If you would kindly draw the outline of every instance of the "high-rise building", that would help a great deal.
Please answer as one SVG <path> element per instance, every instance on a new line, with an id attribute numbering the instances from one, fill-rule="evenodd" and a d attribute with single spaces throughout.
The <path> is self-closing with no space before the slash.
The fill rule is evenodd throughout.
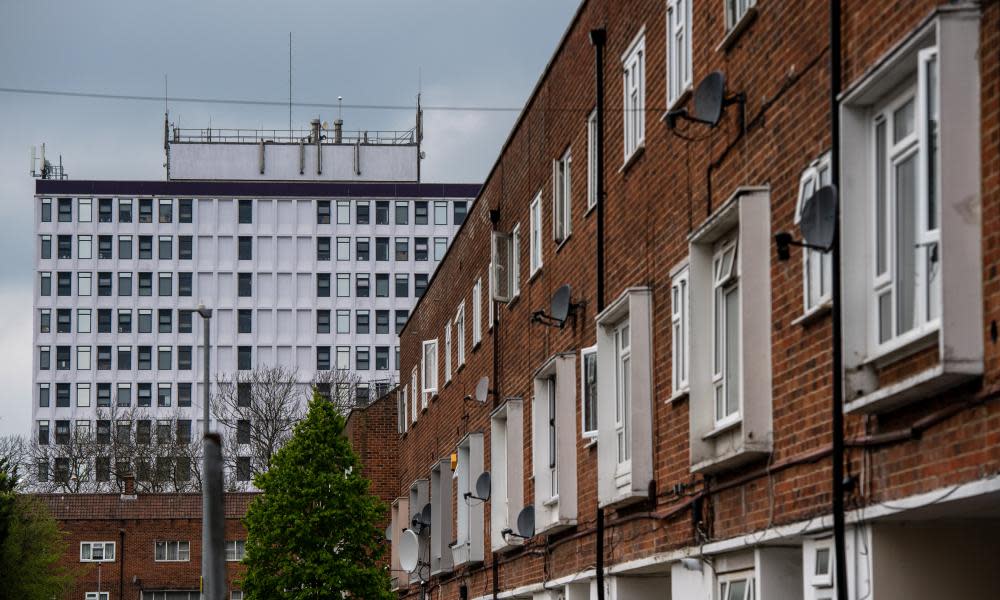
<path id="1" fill-rule="evenodd" d="M 68 443 L 74 433 L 86 432 L 99 442 L 114 435 L 149 435 L 154 426 L 182 437 L 200 429 L 203 372 L 202 329 L 196 308 L 200 303 L 213 310 L 210 355 L 212 380 L 271 365 L 296 370 L 298 382 L 305 386 L 324 371 L 351 372 L 357 383 L 349 392 L 362 403 L 398 381 L 398 333 L 460 225 L 480 185 L 422 183 L 419 174 L 421 156 L 419 129 L 400 132 L 343 132 L 339 119 L 330 133 L 316 121 L 308 131 L 186 130 L 166 127 L 167 179 L 163 181 L 40 179 L 36 182 L 33 353 L 33 424 L 39 445 Z M 80 468 L 64 458 L 38 465 L 40 479 L 73 477 Z M 126 407 L 142 410 L 144 423 L 116 422 L 106 415 Z M 109 465 L 88 465 L 98 480 L 109 478 Z"/>

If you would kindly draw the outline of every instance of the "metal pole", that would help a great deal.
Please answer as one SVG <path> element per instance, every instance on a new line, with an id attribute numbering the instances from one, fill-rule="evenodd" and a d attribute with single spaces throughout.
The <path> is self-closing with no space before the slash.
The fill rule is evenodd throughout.
<path id="1" fill-rule="evenodd" d="M 210 319 L 212 314 L 210 309 L 205 309 L 204 306 L 199 306 L 198 311 L 203 320 L 203 350 L 204 372 L 203 376 L 204 380 L 203 399 L 203 434 L 208 436 L 209 430 L 210 377 Z"/>
<path id="2" fill-rule="evenodd" d="M 836 591 L 838 600 L 848 600 L 848 588 L 846 558 L 844 500 L 844 453 L 842 306 L 840 222 L 840 202 L 838 197 L 835 224 L 836 230 L 832 250 L 832 369 L 833 373 L 831 410 L 832 440 L 832 506 L 834 530 L 834 562 Z M 840 25 L 841 11 L 840 0 L 830 0 L 829 47 L 830 56 L 831 166 L 831 179 L 839 189 L 840 167 L 839 97 L 841 81 L 841 32 Z"/>
<path id="3" fill-rule="evenodd" d="M 203 599 L 208 600 L 224 600 L 226 596 L 226 577 L 224 555 L 224 514 L 223 491 L 223 464 L 221 438 L 218 433 L 209 433 L 204 436 L 205 471 L 203 485 L 204 510 L 203 515 L 203 550 L 202 555 L 203 577 Z"/>

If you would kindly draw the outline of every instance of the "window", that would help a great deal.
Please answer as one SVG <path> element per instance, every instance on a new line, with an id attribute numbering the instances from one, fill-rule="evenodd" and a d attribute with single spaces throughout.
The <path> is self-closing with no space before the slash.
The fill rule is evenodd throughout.
<path id="1" fill-rule="evenodd" d="M 330 273 L 317 273 L 317 285 L 316 290 L 317 297 L 325 298 L 330 297 Z"/>
<path id="2" fill-rule="evenodd" d="M 147 408 L 152 406 L 152 383 L 139 383 L 137 386 L 137 406 L 141 408 Z"/>
<path id="3" fill-rule="evenodd" d="M 530 276 L 533 277 L 537 271 L 541 268 L 543 263 L 542 246 L 542 236 L 541 232 L 542 224 L 541 199 L 540 191 L 530 205 Z"/>
<path id="4" fill-rule="evenodd" d="M 397 201 L 395 204 L 395 225 L 408 225 L 409 207 L 408 202 L 402 201 Z"/>
<path id="5" fill-rule="evenodd" d="M 239 419 L 237 422 L 237 431 L 236 440 L 238 444 L 249 444 L 251 440 L 251 421 L 247 419 Z"/>
<path id="6" fill-rule="evenodd" d="M 178 239 L 178 260 L 191 260 L 193 256 L 193 236 L 189 235 L 181 235 Z"/>
<path id="7" fill-rule="evenodd" d="M 463 224 L 467 215 L 467 201 L 455 201 L 453 204 L 453 218 L 455 226 L 459 226 Z"/>
<path id="8" fill-rule="evenodd" d="M 238 346 L 238 370 L 248 370 L 252 369 L 252 348 L 249 346 Z"/>
<path id="9" fill-rule="evenodd" d="M 359 298 L 366 298 L 370 296 L 370 275 L 366 273 L 360 273 L 356 275 L 355 295 Z M 349 274 L 338 274 L 338 297 L 344 297 L 349 296 Z M 341 289 L 342 284 L 344 288 L 342 293 Z"/>
<path id="10" fill-rule="evenodd" d="M 716 427 L 724 426 L 739 419 L 740 408 L 739 385 L 739 343 L 740 320 L 739 273 L 737 255 L 737 242 L 733 239 L 725 239 L 717 243 L 713 261 L 712 333 L 713 363 L 712 378 L 714 390 L 715 414 Z"/>
<path id="11" fill-rule="evenodd" d="M 377 346 L 375 349 L 375 370 L 389 370 L 389 347 L 385 346 Z"/>
<path id="12" fill-rule="evenodd" d="M 428 242 L 428 238 L 424 237 L 416 237 L 414 240 L 414 259 L 417 261 L 427 261 L 429 253 Z"/>
<path id="13" fill-rule="evenodd" d="M 238 333 L 252 333 L 252 309 L 240 309 L 237 311 L 238 323 Z"/>
<path id="14" fill-rule="evenodd" d="M 331 257 L 331 238 L 327 236 L 316 237 L 317 242 L 316 259 L 318 261 L 329 261 Z"/>
<path id="15" fill-rule="evenodd" d="M 581 350 L 581 430 L 584 438 L 596 438 L 598 433 L 597 416 L 597 346 L 593 346 Z"/>
<path id="16" fill-rule="evenodd" d="M 178 333 L 192 333 L 193 329 L 193 311 L 189 310 L 178 310 Z"/>
<path id="17" fill-rule="evenodd" d="M 77 346 L 77 370 L 91 370 L 91 346 Z"/>
<path id="18" fill-rule="evenodd" d="M 72 198 L 58 198 L 58 222 L 72 222 Z"/>
<path id="19" fill-rule="evenodd" d="M 409 238 L 395 238 L 395 261 L 409 261 Z"/>
<path id="20" fill-rule="evenodd" d="M 131 296 L 132 294 L 132 273 L 118 273 L 118 296 L 122 297 Z"/>
<path id="21" fill-rule="evenodd" d="M 446 252 L 448 242 L 447 238 L 435 237 L 434 240 L 434 260 L 438 261 L 442 260 Z"/>
<path id="22" fill-rule="evenodd" d="M 39 360 L 38 362 L 40 370 L 47 370 L 51 369 L 50 360 L 50 346 L 39 346 Z"/>
<path id="23" fill-rule="evenodd" d="M 370 314 L 368 310 L 358 310 L 356 313 L 356 333 L 361 334 L 366 334 L 370 333 Z"/>
<path id="24" fill-rule="evenodd" d="M 624 158 L 627 163 L 643 144 L 645 129 L 645 84 L 644 61 L 644 30 L 639 33 L 622 58 L 623 68 L 624 112 Z"/>
<path id="25" fill-rule="evenodd" d="M 452 325 L 450 321 L 446 321 L 445 325 L 444 348 L 444 363 L 445 383 L 450 382 L 452 370 L 451 369 L 452 343 Z"/>
<path id="26" fill-rule="evenodd" d="M 532 413 L 533 451 L 532 467 L 534 472 L 536 533 L 552 532 L 574 524 L 577 515 L 576 470 L 576 445 L 575 358 L 571 353 L 551 357 L 536 373 L 533 382 L 533 409 Z"/>
<path id="27" fill-rule="evenodd" d="M 395 322 L 395 335 L 399 335 L 405 325 L 409 315 L 409 310 L 403 309 L 397 309 L 394 314 Z"/>
<path id="28" fill-rule="evenodd" d="M 72 259 L 72 235 L 59 235 L 57 238 L 57 259 Z"/>
<path id="29" fill-rule="evenodd" d="M 172 273 L 158 273 L 158 295 L 161 297 L 168 297 L 172 295 Z"/>
<path id="30" fill-rule="evenodd" d="M 481 342 L 482 334 L 482 281 L 479 277 L 473 287 L 472 294 L 472 344 L 474 349 Z"/>
<path id="31" fill-rule="evenodd" d="M 389 310 L 375 310 L 376 320 L 376 334 L 388 334 L 390 330 L 389 327 Z"/>
<path id="32" fill-rule="evenodd" d="M 98 202 L 98 221 L 101 223 L 109 223 L 113 222 L 113 208 L 112 199 L 108 198 L 101 198 Z"/>
<path id="33" fill-rule="evenodd" d="M 238 297 L 252 297 L 252 273 L 238 273 Z"/>
<path id="34" fill-rule="evenodd" d="M 386 273 L 378 273 L 375 275 L 376 293 L 376 297 L 389 297 L 389 275 Z"/>
<path id="35" fill-rule="evenodd" d="M 804 308 L 807 314 L 819 309 L 830 301 L 832 274 L 832 253 L 803 247 L 803 292 Z M 795 222 L 800 224 L 804 203 L 820 188 L 830 184 L 830 156 L 827 154 L 811 164 L 803 173 L 800 184 L 798 202 L 795 215 Z"/>
<path id="36" fill-rule="evenodd" d="M 376 201 L 375 220 L 375 225 L 389 225 L 389 201 Z"/>
<path id="37" fill-rule="evenodd" d="M 338 346 L 336 349 L 336 369 L 343 371 L 350 369 L 350 346 Z"/>
<path id="38" fill-rule="evenodd" d="M 139 214 L 138 223 L 153 223 L 153 203 L 151 198 L 143 198 L 139 200 Z"/>
<path id="39" fill-rule="evenodd" d="M 251 236 L 238 236 L 238 260 L 243 261 L 247 261 L 252 260 L 253 251 L 252 238 Z"/>
<path id="40" fill-rule="evenodd" d="M 110 370 L 112 362 L 111 353 L 111 346 L 97 346 L 97 370 Z"/>
<path id="41" fill-rule="evenodd" d="M 70 357 L 71 351 L 71 346 L 57 346 L 56 353 L 56 366 L 57 370 L 69 370 L 71 367 L 71 361 Z"/>
<path id="42" fill-rule="evenodd" d="M 688 389 L 688 366 L 687 362 L 688 352 L 688 270 L 686 266 L 673 275 L 671 290 L 671 370 L 672 392 L 674 396 L 684 392 Z"/>
<path id="43" fill-rule="evenodd" d="M 596 109 L 588 116 L 587 125 L 587 211 L 596 206 L 599 194 L 598 183 L 597 145 L 598 139 L 597 112 Z"/>
<path id="44" fill-rule="evenodd" d="M 57 272 L 57 296 L 72 296 L 72 272 Z M 130 275 L 128 275 L 129 279 Z"/>
<path id="45" fill-rule="evenodd" d="M 362 224 L 366 225 L 370 223 L 370 204 L 366 201 L 361 201 L 356 204 L 356 214 L 357 224 Z M 340 205 L 338 202 L 338 211 Z"/>
<path id="46" fill-rule="evenodd" d="M 331 311 L 327 309 L 321 309 L 316 311 L 316 334 L 329 334 L 331 330 L 331 325 L 330 321 L 331 315 Z"/>
<path id="47" fill-rule="evenodd" d="M 187 444 L 191 442 L 192 434 L 192 420 L 178 420 L 176 424 L 177 430 L 176 440 L 180 444 Z"/>
<path id="48" fill-rule="evenodd" d="M 178 356 L 177 367 L 178 370 L 186 370 L 188 371 L 192 370 L 192 347 L 187 345 L 177 346 L 177 352 Z"/>
<path id="49" fill-rule="evenodd" d="M 553 238 L 558 244 L 568 238 L 571 232 L 571 152 L 568 148 L 564 155 L 560 159 L 553 161 Z"/>
<path id="50" fill-rule="evenodd" d="M 356 250 L 355 255 L 357 261 L 370 261 L 370 242 L 369 238 L 365 237 L 363 238 L 356 238 Z"/>
<path id="51" fill-rule="evenodd" d="M 237 382 L 237 406 L 243 408 L 251 406 L 252 392 L 251 384 L 247 382 Z"/>
<path id="52" fill-rule="evenodd" d="M 327 200 L 317 200 L 317 224 L 330 224 L 331 220 L 331 201 Z"/>
<path id="53" fill-rule="evenodd" d="M 405 273 L 397 273 L 394 277 L 395 288 L 394 293 L 395 297 L 400 298 L 405 298 L 409 296 L 409 276 Z"/>
<path id="54" fill-rule="evenodd" d="M 55 423 L 55 443 L 61 445 L 67 445 L 70 441 L 70 429 L 68 420 L 57 420 Z"/>
<path id="55" fill-rule="evenodd" d="M 192 384 L 188 382 L 182 382 L 177 384 L 177 405 L 180 407 L 190 407 L 192 399 Z"/>
<path id="56" fill-rule="evenodd" d="M 420 389 L 418 386 L 418 371 L 417 366 L 414 366 L 411 372 L 411 380 L 410 389 L 412 389 L 411 404 L 411 418 L 413 422 L 417 422 L 419 409 L 418 410 L 419 403 L 416 396 L 420 393 Z"/>
<path id="57" fill-rule="evenodd" d="M 179 205 L 179 223 L 193 223 L 193 199 L 181 199 L 178 201 Z"/>
<path id="58" fill-rule="evenodd" d="M 238 201 L 238 222 L 241 224 L 251 224 L 253 221 L 253 207 L 252 200 L 242 199 Z"/>
<path id="59" fill-rule="evenodd" d="M 71 309 L 57 309 L 57 318 L 56 333 L 71 333 Z"/>
<path id="60" fill-rule="evenodd" d="M 51 259 L 51 235 L 40 235 L 40 253 L 39 257 L 42 259 Z"/>
<path id="61" fill-rule="evenodd" d="M 376 261 L 389 261 L 389 238 L 381 237 L 377 237 L 375 240 L 375 247 Z"/>
<path id="62" fill-rule="evenodd" d="M 356 370 L 361 371 L 366 371 L 370 370 L 370 347 L 366 346 L 356 348 Z"/>
<path id="63" fill-rule="evenodd" d="M 226 561 L 230 562 L 243 560 L 245 553 L 245 540 L 232 540 L 230 541 L 226 541 Z M 240 594 L 240 600 L 242 600 L 242 592 L 233 591 L 233 594 Z M 236 600 L 236 596 L 233 596 L 233 600 Z"/>
<path id="64" fill-rule="evenodd" d="M 408 429 L 408 398 L 407 400 L 409 386 L 402 386 L 397 389 L 397 433 L 405 433 Z"/>
<path id="65" fill-rule="evenodd" d="M 428 201 L 414 201 L 414 225 L 428 225 Z"/>
<path id="66" fill-rule="evenodd" d="M 138 312 L 138 333 L 152 333 L 152 311 L 148 309 L 140 309 Z"/>
<path id="67" fill-rule="evenodd" d="M 39 309 L 39 333 L 50 333 L 51 329 L 51 309 Z"/>
<path id="68" fill-rule="evenodd" d="M 316 370 L 330 370 L 331 363 L 330 360 L 330 346 L 317 346 L 316 351 Z"/>
<path id="69" fill-rule="evenodd" d="M 102 541 L 104 542 L 80 542 L 80 562 L 115 562 L 115 542 Z"/>
<path id="70" fill-rule="evenodd" d="M 169 346 L 159 346 L 157 350 L 157 366 L 158 370 L 170 370 L 172 367 L 172 348 Z"/>
<path id="71" fill-rule="evenodd" d="M 79 235 L 77 239 L 77 255 L 79 259 L 92 259 L 92 235 Z"/>
<path id="72" fill-rule="evenodd" d="M 148 272 L 140 272 L 138 275 L 138 296 L 152 296 L 152 273 Z"/>
<path id="73" fill-rule="evenodd" d="M 52 218 L 52 204 L 50 198 L 41 198 L 40 213 L 40 222 L 51 222 Z"/>
<path id="74" fill-rule="evenodd" d="M 102 296 L 106 297 L 112 295 L 112 273 L 108 272 L 98 272 L 98 296 Z"/>
<path id="75" fill-rule="evenodd" d="M 132 223 L 132 206 L 133 204 L 132 199 L 119 199 L 119 223 Z"/>
<path id="76" fill-rule="evenodd" d="M 47 408 L 50 404 L 50 384 L 46 383 L 40 383 L 39 386 L 38 402 L 38 406 L 42 408 Z"/>
<path id="77" fill-rule="evenodd" d="M 615 427 L 617 454 L 617 465 L 616 476 L 624 473 L 631 474 L 631 425 L 630 421 L 631 403 L 631 358 L 630 329 L 629 322 L 625 321 L 616 327 L 614 333 L 615 354 L 614 361 L 615 396 Z"/>
<path id="78" fill-rule="evenodd" d="M 157 541 L 155 544 L 154 560 L 158 562 L 171 561 L 190 561 L 190 550 L 188 541 Z"/>
<path id="79" fill-rule="evenodd" d="M 741 573 L 729 574 L 718 576 L 719 593 L 718 600 L 754 600 L 754 578 L 752 572 L 745 572 Z"/>
<path id="80" fill-rule="evenodd" d="M 337 258 L 338 261 L 350 261 L 350 237 L 338 237 L 336 242 Z"/>
<path id="81" fill-rule="evenodd" d="M 457 309 L 454 322 L 455 326 L 456 348 L 456 369 L 465 364 L 465 305 L 463 301 Z"/>
<path id="82" fill-rule="evenodd" d="M 345 225 L 350 223 L 350 201 L 341 200 L 337 202 L 336 208 L 337 212 L 337 224 Z"/>
<path id="83" fill-rule="evenodd" d="M 80 222 L 87 223 L 92 222 L 92 199 L 88 198 L 80 198 L 78 201 L 78 221 Z"/>
<path id="84" fill-rule="evenodd" d="M 51 272 L 40 272 L 40 287 L 39 292 L 40 296 L 51 296 Z"/>
<path id="85" fill-rule="evenodd" d="M 692 0 L 668 0 L 667 5 L 667 107 L 672 106 L 679 100 L 681 96 L 692 84 L 692 45 L 690 31 L 692 8 Z"/>
<path id="86" fill-rule="evenodd" d="M 427 273 L 416 273 L 414 276 L 414 297 L 418 298 L 422 297 L 426 290 L 428 283 L 428 279 L 429 277 Z"/>
<path id="87" fill-rule="evenodd" d="M 128 260 L 132 259 L 132 235 L 118 235 L 118 257 L 122 260 Z M 104 259 L 112 259 L 111 253 L 110 242 L 106 251 L 100 248 L 99 249 L 99 258 Z"/>
<path id="88" fill-rule="evenodd" d="M 726 21 L 727 31 L 731 30 L 736 27 L 756 3 L 756 0 L 726 0 Z"/>
<path id="89" fill-rule="evenodd" d="M 138 237 L 138 258 L 144 260 L 148 260 L 153 258 L 153 249 L 152 236 L 144 235 Z"/>
<path id="90" fill-rule="evenodd" d="M 158 207 L 159 223 L 172 223 L 173 217 L 173 201 L 170 199 L 164 199 L 160 198 L 158 202 Z"/>
<path id="91" fill-rule="evenodd" d="M 38 426 L 37 443 L 40 445 L 49 445 L 49 421 L 45 420 L 38 421 Z"/>
<path id="92" fill-rule="evenodd" d="M 422 405 L 426 409 L 429 398 L 437 395 L 438 389 L 438 362 L 437 339 L 423 341 L 422 348 L 422 357 L 421 362 L 423 386 Z"/>
<path id="93" fill-rule="evenodd" d="M 447 219 L 448 207 L 448 203 L 445 201 L 434 201 L 434 225 L 447 225 L 448 221 Z"/>

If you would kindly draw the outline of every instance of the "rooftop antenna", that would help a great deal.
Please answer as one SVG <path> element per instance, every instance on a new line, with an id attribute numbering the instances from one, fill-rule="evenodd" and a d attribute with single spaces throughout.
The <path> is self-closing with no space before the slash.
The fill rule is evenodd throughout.
<path id="1" fill-rule="evenodd" d="M 338 101 L 338 120 L 342 120 L 342 103 L 343 97 L 338 95 L 337 99 Z"/>
<path id="2" fill-rule="evenodd" d="M 290 132 L 292 129 L 292 32 L 289 32 L 289 44 L 288 48 L 289 58 L 289 65 L 288 69 L 289 79 L 289 101 L 288 105 L 289 115 L 289 123 L 288 127 Z"/>

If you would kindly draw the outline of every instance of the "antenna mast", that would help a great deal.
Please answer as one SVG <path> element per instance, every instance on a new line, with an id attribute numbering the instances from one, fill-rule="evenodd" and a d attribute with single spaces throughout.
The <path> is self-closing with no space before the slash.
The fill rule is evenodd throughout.
<path id="1" fill-rule="evenodd" d="M 288 126 L 290 133 L 292 129 L 292 32 L 289 32 L 289 44 L 288 48 L 289 56 L 289 64 L 288 68 L 289 82 L 289 102 L 288 106 L 289 116 L 289 124 Z"/>

